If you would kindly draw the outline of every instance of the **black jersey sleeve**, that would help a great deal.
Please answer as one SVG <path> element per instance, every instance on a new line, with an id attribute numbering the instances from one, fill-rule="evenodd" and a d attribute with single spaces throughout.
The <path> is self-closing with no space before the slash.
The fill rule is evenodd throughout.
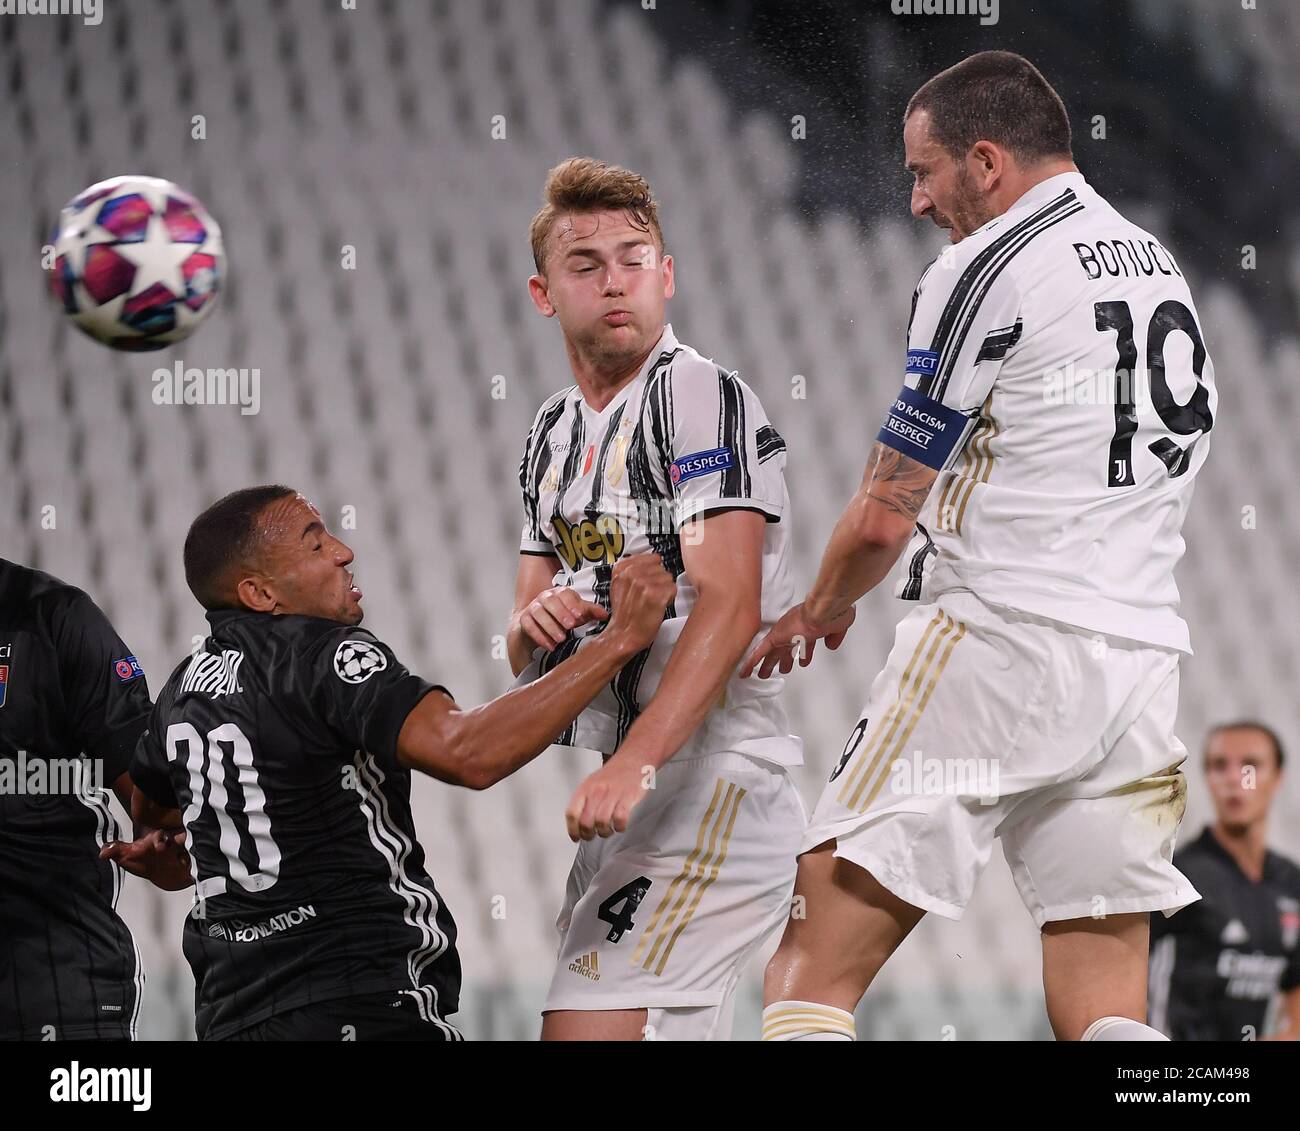
<path id="1" fill-rule="evenodd" d="M 383 764 L 396 765 L 397 737 L 408 714 L 425 695 L 436 689 L 450 696 L 450 692 L 409 672 L 389 647 L 363 628 L 349 627 L 326 633 L 311 652 L 311 703 L 317 715 L 349 744 L 366 750 Z"/>
<path id="2" fill-rule="evenodd" d="M 111 782 L 126 771 L 137 739 L 146 726 L 151 706 L 147 683 L 141 666 L 104 614 L 87 595 L 76 589 L 54 606 L 49 613 L 49 633 L 57 653 L 64 700 L 68 708 L 73 731 L 86 754 L 102 760 L 104 780 Z"/>
<path id="3" fill-rule="evenodd" d="M 178 802 L 170 776 L 164 748 L 165 734 L 160 728 L 163 720 L 161 709 L 155 708 L 148 728 L 139 736 L 130 763 L 130 773 L 133 784 L 147 797 L 156 804 L 169 809 L 177 808 Z"/>

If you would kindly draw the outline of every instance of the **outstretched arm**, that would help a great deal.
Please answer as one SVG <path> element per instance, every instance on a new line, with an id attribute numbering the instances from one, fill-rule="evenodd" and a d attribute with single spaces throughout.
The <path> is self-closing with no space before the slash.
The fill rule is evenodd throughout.
<path id="1" fill-rule="evenodd" d="M 617 674 L 626 662 L 653 640 L 677 586 L 656 554 L 642 554 L 619 561 L 614 568 L 611 589 L 612 612 L 606 628 L 545 676 L 476 708 L 462 710 L 446 694 L 428 694 L 410 711 L 396 739 L 398 761 L 449 783 L 481 790 L 504 778 L 541 753 Z"/>
<path id="2" fill-rule="evenodd" d="M 765 679 L 779 666 L 781 673 L 789 673 L 796 659 L 805 667 L 811 660 L 815 641 L 824 638 L 831 649 L 837 648 L 854 617 L 854 603 L 887 576 L 911 536 L 917 519 L 938 474 L 935 470 L 878 441 L 873 446 L 860 487 L 838 521 L 824 553 L 816 580 L 804 602 L 788 611 L 770 631 L 744 665 L 741 674 L 748 677 L 756 671 Z"/>

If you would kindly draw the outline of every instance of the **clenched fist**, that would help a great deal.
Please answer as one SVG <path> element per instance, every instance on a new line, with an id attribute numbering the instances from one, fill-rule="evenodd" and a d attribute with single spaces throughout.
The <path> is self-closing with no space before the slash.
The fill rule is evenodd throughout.
<path id="1" fill-rule="evenodd" d="M 607 631 L 625 632 L 642 647 L 648 647 L 653 641 L 662 623 L 665 611 L 676 595 L 676 583 L 656 553 L 648 552 L 621 559 L 613 566 L 611 592 L 612 617 Z"/>

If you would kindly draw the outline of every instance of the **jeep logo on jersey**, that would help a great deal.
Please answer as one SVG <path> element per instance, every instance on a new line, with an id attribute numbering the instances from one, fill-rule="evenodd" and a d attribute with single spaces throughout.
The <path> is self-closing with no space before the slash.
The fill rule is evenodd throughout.
<path id="1" fill-rule="evenodd" d="M 621 555 L 625 542 L 625 536 L 621 525 L 615 516 L 603 513 L 595 519 L 586 519 L 575 526 L 569 524 L 558 513 L 553 516 L 552 524 L 560 543 L 556 548 L 570 570 L 578 570 L 584 562 L 612 564 Z"/>
<path id="2" fill-rule="evenodd" d="M 350 639 L 342 642 L 335 651 L 333 664 L 335 672 L 344 683 L 359 684 L 364 682 L 377 672 L 385 670 L 387 666 L 386 656 L 380 648 L 366 641 L 358 639 Z"/>

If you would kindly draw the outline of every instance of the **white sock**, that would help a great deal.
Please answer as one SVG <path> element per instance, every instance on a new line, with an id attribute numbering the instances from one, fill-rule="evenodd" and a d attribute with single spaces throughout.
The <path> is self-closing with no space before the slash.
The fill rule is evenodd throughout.
<path id="1" fill-rule="evenodd" d="M 1169 1041 L 1168 1037 L 1155 1029 L 1131 1019 L 1117 1016 L 1108 1016 L 1099 1019 L 1091 1024 L 1081 1036 L 1080 1041 Z"/>
<path id="2" fill-rule="evenodd" d="M 856 1037 L 853 1014 L 836 1007 L 818 1003 L 795 1000 L 785 1000 L 768 1005 L 763 1012 L 762 1041 L 854 1041 Z"/>

